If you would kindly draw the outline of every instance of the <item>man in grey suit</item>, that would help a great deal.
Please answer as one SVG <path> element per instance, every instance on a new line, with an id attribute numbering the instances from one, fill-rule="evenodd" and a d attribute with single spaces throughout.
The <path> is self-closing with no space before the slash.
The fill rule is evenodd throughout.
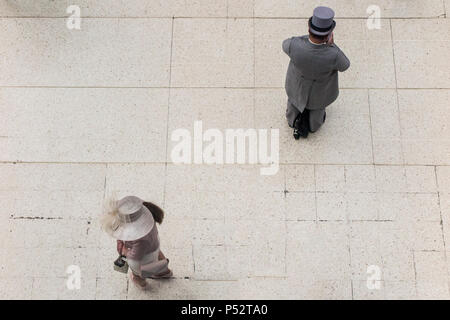
<path id="1" fill-rule="evenodd" d="M 325 108 L 337 99 L 339 93 L 338 82 L 338 71 L 342 72 L 348 69 L 351 62 L 333 41 L 333 31 L 336 25 L 334 18 L 334 11 L 327 7 L 317 7 L 309 21 L 309 35 L 294 37 L 284 40 L 282 47 L 284 52 L 291 58 L 287 72 L 285 87 L 288 98 L 286 114 L 289 126 L 294 129 L 294 138 L 299 139 L 300 137 L 307 138 L 309 132 L 316 132 L 324 122 L 326 117 Z"/>

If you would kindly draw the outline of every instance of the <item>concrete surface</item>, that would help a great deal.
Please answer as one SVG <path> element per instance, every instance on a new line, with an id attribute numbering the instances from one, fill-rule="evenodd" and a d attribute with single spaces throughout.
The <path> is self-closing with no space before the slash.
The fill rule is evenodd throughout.
<path id="1" fill-rule="evenodd" d="M 373 1 L 240 0 L 98 1 L 89 0 L 57 1 L 0 0 L 0 257 L 0 299 L 303 299 L 450 299 L 450 61 L 447 56 L 450 46 L 449 0 L 377 1 L 381 11 L 381 29 L 369 30 L 366 25 L 367 8 Z M 306 22 L 316 4 L 332 5 L 337 13 L 336 41 L 353 62 L 350 70 L 340 76 L 341 96 L 328 110 L 325 127 L 305 141 L 294 141 L 284 118 L 286 99 L 283 87 L 288 58 L 281 50 L 282 39 L 307 32 Z M 124 275 L 111 270 L 115 257 L 115 242 L 100 231 L 98 220 L 104 197 L 114 192 L 119 196 L 133 194 L 164 206 L 167 217 L 159 229 L 164 253 L 170 258 L 175 278 L 168 281 L 150 281 L 150 290 L 143 292 L 134 287 Z M 205 128 L 280 128 L 280 171 L 275 176 L 260 176 L 259 165 L 174 165 L 171 160 L 171 133 L 178 128 L 192 129 L 195 120 L 202 120 Z M 81 30 L 66 28 L 66 7 L 72 4 L 81 6 Z M 68 290 L 66 267 L 77 264 L 81 271 L 81 289 Z M 370 265 L 379 269 L 379 288 L 369 289 Z"/>

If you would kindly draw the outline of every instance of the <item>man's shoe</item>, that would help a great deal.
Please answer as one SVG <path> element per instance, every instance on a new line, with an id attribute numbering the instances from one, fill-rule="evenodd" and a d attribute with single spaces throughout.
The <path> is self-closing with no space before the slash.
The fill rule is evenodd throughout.
<path id="1" fill-rule="evenodd" d="M 301 129 L 301 124 L 302 114 L 300 113 L 295 120 L 293 124 L 294 128 L 293 137 L 294 135 L 295 140 L 299 140 L 299 139 L 301 135 L 300 131 Z"/>
<path id="2" fill-rule="evenodd" d="M 300 131 L 299 129 L 299 136 L 306 139 L 307 138 L 309 133 L 308 129 L 304 128 L 303 127 Z"/>
<path id="3" fill-rule="evenodd" d="M 306 108 L 303 113 L 297 128 L 298 128 L 299 133 L 302 138 L 307 138 L 309 133 L 309 112 Z"/>
<path id="4" fill-rule="evenodd" d="M 297 140 L 301 137 L 303 138 L 307 138 L 309 133 L 309 123 L 308 125 L 309 119 L 309 114 L 308 110 L 304 109 L 306 110 L 302 113 L 300 113 L 297 117 L 294 122 L 294 131 L 293 135 L 296 140 Z"/>

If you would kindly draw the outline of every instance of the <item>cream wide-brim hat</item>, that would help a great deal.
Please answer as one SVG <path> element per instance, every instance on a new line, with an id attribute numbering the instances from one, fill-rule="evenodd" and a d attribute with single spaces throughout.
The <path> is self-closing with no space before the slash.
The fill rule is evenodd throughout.
<path id="1" fill-rule="evenodd" d="M 140 239 L 149 233 L 154 226 L 154 221 L 152 213 L 143 205 L 143 201 L 139 198 L 134 196 L 127 196 L 118 201 L 117 208 L 118 208 L 119 226 L 110 234 L 116 239 L 124 241 L 132 241 Z"/>

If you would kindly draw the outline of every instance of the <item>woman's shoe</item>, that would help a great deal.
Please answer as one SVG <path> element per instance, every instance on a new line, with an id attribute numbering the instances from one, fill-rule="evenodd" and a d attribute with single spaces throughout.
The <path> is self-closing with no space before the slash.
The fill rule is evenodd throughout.
<path id="1" fill-rule="evenodd" d="M 141 289 L 145 289 L 147 285 L 147 283 L 145 279 L 135 275 L 132 272 L 131 274 L 131 279 L 136 286 Z"/>

